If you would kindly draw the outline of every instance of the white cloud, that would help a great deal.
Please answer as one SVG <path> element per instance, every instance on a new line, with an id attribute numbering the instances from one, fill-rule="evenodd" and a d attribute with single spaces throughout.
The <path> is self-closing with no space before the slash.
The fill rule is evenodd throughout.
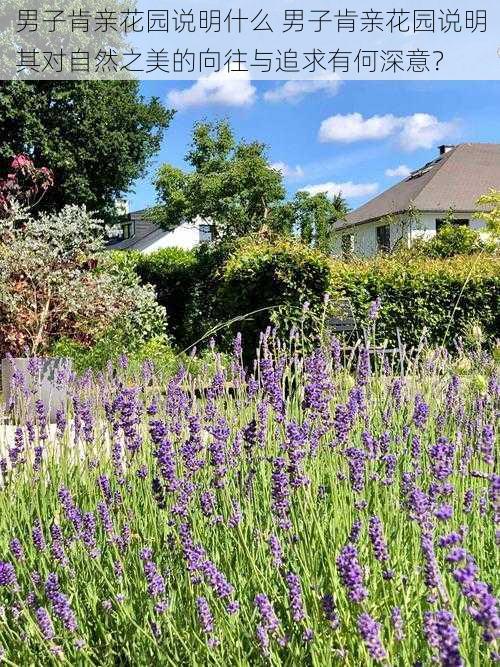
<path id="1" fill-rule="evenodd" d="M 325 119 L 320 126 L 319 139 L 323 142 L 337 142 L 350 143 L 363 140 L 383 139 L 392 136 L 396 137 L 399 144 L 405 151 L 412 151 L 421 148 L 431 148 L 441 141 L 456 134 L 458 126 L 456 121 L 444 122 L 438 120 L 435 116 L 424 113 L 416 113 L 412 115 L 400 117 L 389 114 L 364 118 L 359 112 L 345 115 L 338 114 Z"/>
<path id="2" fill-rule="evenodd" d="M 340 87 L 341 83 L 340 79 L 325 79 L 323 80 L 290 80 L 264 93 L 264 99 L 269 102 L 297 102 L 307 95 L 320 92 L 332 96 L 336 95 Z"/>
<path id="3" fill-rule="evenodd" d="M 378 183 L 354 183 L 350 181 L 342 183 L 328 182 L 320 184 L 307 186 L 300 189 L 311 194 L 325 193 L 332 198 L 340 193 L 343 196 L 349 198 L 363 197 L 375 194 L 379 188 Z"/>
<path id="4" fill-rule="evenodd" d="M 402 119 L 404 121 L 402 131 L 399 137 L 399 142 L 402 148 L 408 151 L 415 150 L 421 148 L 432 148 L 445 139 L 455 135 L 458 128 L 456 122 L 441 122 L 434 116 L 424 113 L 418 113 Z"/>
<path id="5" fill-rule="evenodd" d="M 301 179 L 304 175 L 304 171 L 300 165 L 296 165 L 295 167 L 288 165 L 283 162 L 276 162 L 271 165 L 272 168 L 278 171 L 280 171 L 284 178 L 291 179 Z"/>
<path id="6" fill-rule="evenodd" d="M 183 89 L 174 89 L 168 93 L 168 102 L 175 108 L 181 110 L 191 107 L 211 105 L 235 106 L 239 107 L 252 105 L 256 98 L 256 89 L 252 84 L 248 73 L 242 72 L 218 72 L 199 79 L 190 87 Z"/>
<path id="7" fill-rule="evenodd" d="M 392 178 L 398 177 L 403 179 L 408 177 L 412 171 L 407 165 L 402 164 L 395 168 L 390 168 L 386 169 L 385 174 L 387 177 Z"/>
<path id="8" fill-rule="evenodd" d="M 382 116 L 376 115 L 366 119 L 359 113 L 354 113 L 345 115 L 339 114 L 328 118 L 321 123 L 319 134 L 320 141 L 325 142 L 343 142 L 348 143 L 363 140 L 382 138 L 390 136 L 400 125 L 400 119 L 390 114 Z"/>

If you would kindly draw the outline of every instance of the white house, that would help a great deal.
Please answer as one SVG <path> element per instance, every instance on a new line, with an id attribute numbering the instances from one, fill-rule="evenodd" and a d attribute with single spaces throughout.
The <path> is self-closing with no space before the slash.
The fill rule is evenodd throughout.
<path id="1" fill-rule="evenodd" d="M 439 228 L 450 209 L 453 210 L 454 224 L 465 225 L 481 230 L 485 223 L 475 217 L 478 211 L 476 203 L 479 197 L 493 188 L 500 189 L 500 144 L 465 143 L 455 146 L 439 146 L 439 157 L 413 172 L 402 181 L 348 214 L 345 220 L 336 224 L 334 256 L 371 256 L 381 251 L 390 251 L 398 242 L 408 246 L 417 238 L 431 238 Z"/>
<path id="2" fill-rule="evenodd" d="M 167 247 L 178 247 L 186 249 L 190 249 L 203 241 L 212 241 L 212 225 L 204 219 L 198 216 L 193 222 L 186 221 L 171 231 L 166 231 L 147 219 L 147 209 L 128 213 L 122 208 L 127 205 L 120 202 L 120 210 L 127 213 L 127 221 L 123 223 L 121 236 L 110 240 L 108 248 L 114 250 L 137 250 L 148 253 Z"/>

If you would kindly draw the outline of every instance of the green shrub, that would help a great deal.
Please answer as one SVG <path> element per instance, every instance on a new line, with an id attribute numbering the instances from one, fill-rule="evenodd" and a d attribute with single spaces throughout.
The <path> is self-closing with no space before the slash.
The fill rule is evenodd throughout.
<path id="1" fill-rule="evenodd" d="M 458 256 L 447 259 L 436 259 L 400 257 L 380 257 L 373 260 L 348 264 L 338 261 L 331 261 L 331 293 L 334 300 L 340 297 L 350 299 L 357 319 L 365 323 L 370 304 L 375 298 L 380 297 L 382 304 L 376 327 L 378 340 L 388 339 L 389 344 L 397 345 L 397 330 L 399 330 L 402 341 L 408 345 L 416 345 L 425 331 L 430 345 L 441 345 L 446 335 L 446 345 L 451 346 L 455 334 L 462 332 L 470 322 L 480 323 L 486 336 L 491 340 L 499 331 L 498 303 L 500 282 L 500 260 L 493 256 Z"/>
<path id="2" fill-rule="evenodd" d="M 110 362 L 116 364 L 121 355 L 126 355 L 132 368 L 136 370 L 147 359 L 151 359 L 160 370 L 170 371 L 176 367 L 175 361 L 175 354 L 167 337 L 161 335 L 153 337 L 140 343 L 135 342 L 133 346 L 128 345 L 128 341 L 117 328 L 113 327 L 102 336 L 90 347 L 86 347 L 76 341 L 65 338 L 60 339 L 53 347 L 51 351 L 52 356 L 66 357 L 72 360 L 74 370 L 80 374 L 88 369 L 101 370 Z"/>
<path id="3" fill-rule="evenodd" d="M 158 301 L 166 310 L 170 333 L 176 342 L 180 343 L 184 342 L 187 336 L 186 325 L 190 306 L 195 286 L 195 276 L 196 258 L 194 252 L 178 248 L 166 248 L 147 255 L 142 255 L 133 261 L 135 268 L 143 283 L 152 284 L 155 288 Z"/>
<path id="4" fill-rule="evenodd" d="M 432 239 L 423 241 L 417 241 L 414 245 L 413 249 L 414 253 L 423 255 L 432 258 L 446 258 L 458 255 L 470 255 L 482 252 L 492 252 L 495 248 L 494 244 L 483 241 L 479 232 L 462 225 L 444 224 Z"/>
<path id="5" fill-rule="evenodd" d="M 9 217 L 0 220 L 0 350 L 0 357 L 9 352 L 14 355 L 25 356 L 27 347 L 30 354 L 47 355 L 60 338 L 74 341 L 80 346 L 90 348 L 111 330 L 129 346 L 138 345 L 150 337 L 165 332 L 165 311 L 156 302 L 153 288 L 141 285 L 137 276 L 129 265 L 133 258 L 124 258 L 121 265 L 105 250 L 102 224 L 82 207 L 66 206 L 60 211 L 35 217 L 17 207 L 13 208 Z"/>
<path id="6" fill-rule="evenodd" d="M 332 258 L 290 239 L 269 239 L 256 237 L 243 239 L 235 246 L 204 245 L 194 251 L 169 249 L 127 260 L 129 266 L 136 266 L 142 280 L 155 284 L 160 302 L 167 308 L 170 331 L 178 348 L 182 350 L 214 330 L 219 346 L 228 351 L 237 330 L 243 334 L 247 359 L 253 353 L 260 333 L 271 323 L 284 334 L 295 324 L 311 342 L 323 332 L 326 316 L 339 311 L 338 304 L 348 299 L 359 330 L 368 323 L 368 313 L 371 302 L 380 296 L 382 304 L 376 324 L 376 335 L 379 342 L 386 340 L 392 347 L 398 344 L 397 331 L 408 346 L 417 345 L 424 333 L 430 345 L 446 344 L 451 348 L 455 336 L 460 335 L 472 324 L 480 324 L 486 340 L 491 341 L 499 330 L 498 304 L 500 260 L 493 255 L 474 255 L 437 259 L 410 254 L 378 257 L 370 260 L 345 263 Z M 331 295 L 327 308 L 324 298 L 326 293 Z"/>
<path id="7" fill-rule="evenodd" d="M 218 317 L 221 313 L 215 298 L 216 291 L 220 281 L 220 270 L 230 253 L 230 246 L 221 243 L 216 245 L 210 244 L 202 244 L 192 251 L 175 248 L 166 248 L 147 255 L 142 255 L 129 261 L 143 282 L 155 286 L 158 302 L 166 309 L 169 325 L 169 332 L 180 349 L 184 349 L 193 344 L 216 324 Z"/>
<path id="8" fill-rule="evenodd" d="M 224 267 L 221 282 L 216 295 L 219 309 L 225 320 L 245 316 L 244 320 L 227 329 L 226 339 L 238 330 L 242 332 L 247 351 L 251 353 L 258 341 L 258 334 L 271 322 L 282 331 L 288 331 L 294 325 L 302 329 L 310 336 L 319 329 L 325 313 L 324 296 L 329 290 L 330 278 L 330 259 L 322 253 L 291 239 L 278 239 L 274 241 L 259 239 L 248 239 L 241 242 L 238 250 L 229 258 Z"/>
<path id="9" fill-rule="evenodd" d="M 471 323 L 479 324 L 489 342 L 498 334 L 500 324 L 498 306 L 500 279 L 500 259 L 492 255 L 458 256 L 446 259 L 432 259 L 423 257 L 391 256 L 351 263 L 337 261 L 298 243 L 288 240 L 279 242 L 251 241 L 240 245 L 240 250 L 231 256 L 225 266 L 217 295 L 221 320 L 268 308 L 234 325 L 232 333 L 239 328 L 247 337 L 247 344 L 254 345 L 260 332 L 270 320 L 286 331 L 292 324 L 299 325 L 310 338 L 321 333 L 326 315 L 340 311 L 338 306 L 348 300 L 359 329 L 368 324 L 368 313 L 371 302 L 380 297 L 382 304 L 376 324 L 376 333 L 379 343 L 386 339 L 392 347 L 398 344 L 398 329 L 402 340 L 407 346 L 417 345 L 425 333 L 428 344 L 453 346 L 454 337 L 463 333 Z M 324 305 L 324 293 L 330 293 L 328 313 Z M 306 301 L 310 309 L 304 314 L 300 310 Z"/>

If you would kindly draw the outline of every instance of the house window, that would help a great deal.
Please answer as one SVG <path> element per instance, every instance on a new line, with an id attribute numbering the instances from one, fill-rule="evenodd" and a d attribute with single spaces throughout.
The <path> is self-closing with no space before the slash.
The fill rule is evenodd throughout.
<path id="1" fill-rule="evenodd" d="M 348 259 L 353 256 L 354 250 L 354 234 L 343 234 L 341 240 L 341 245 L 342 255 L 343 259 Z"/>
<path id="2" fill-rule="evenodd" d="M 135 234 L 135 223 L 133 220 L 129 221 L 128 221 L 122 225 L 122 240 L 126 240 L 134 236 Z"/>
<path id="3" fill-rule="evenodd" d="M 213 240 L 213 229 L 212 225 L 208 224 L 200 224 L 199 226 L 199 230 L 200 242 L 208 242 Z"/>
<path id="4" fill-rule="evenodd" d="M 390 225 L 381 225 L 376 228 L 376 232 L 377 252 L 389 252 L 391 247 L 390 244 Z"/>
<path id="5" fill-rule="evenodd" d="M 464 226 L 469 227 L 469 219 L 436 219 L 436 234 L 446 223 L 451 224 L 454 226 Z"/>

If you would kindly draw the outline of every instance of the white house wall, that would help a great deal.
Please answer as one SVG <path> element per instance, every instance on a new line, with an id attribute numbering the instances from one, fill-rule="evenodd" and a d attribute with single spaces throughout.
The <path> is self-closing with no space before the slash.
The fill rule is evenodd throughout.
<path id="1" fill-rule="evenodd" d="M 165 232 L 160 238 L 156 238 L 152 243 L 143 248 L 143 252 L 147 254 L 164 248 L 173 247 L 177 247 L 185 249 L 191 249 L 197 245 L 200 241 L 200 231 L 198 227 L 192 224 L 184 224 L 179 226 L 170 232 Z"/>
<path id="2" fill-rule="evenodd" d="M 354 255 L 360 257 L 369 257 L 375 255 L 377 251 L 376 228 L 381 221 L 374 221 L 365 224 L 361 224 L 338 232 L 335 237 L 332 254 L 337 257 L 342 257 L 342 236 L 346 234 L 354 234 Z M 428 240 L 435 235 L 436 219 L 442 219 L 447 213 L 437 212 L 421 214 L 417 222 L 412 222 L 411 231 L 411 240 L 422 239 Z M 410 239 L 410 233 L 407 224 L 403 223 L 403 216 L 390 226 L 390 241 L 392 249 L 399 240 L 408 246 Z M 480 230 L 484 227 L 484 221 L 473 218 L 473 212 L 455 212 L 456 219 L 469 219 L 469 225 L 471 229 Z"/>

